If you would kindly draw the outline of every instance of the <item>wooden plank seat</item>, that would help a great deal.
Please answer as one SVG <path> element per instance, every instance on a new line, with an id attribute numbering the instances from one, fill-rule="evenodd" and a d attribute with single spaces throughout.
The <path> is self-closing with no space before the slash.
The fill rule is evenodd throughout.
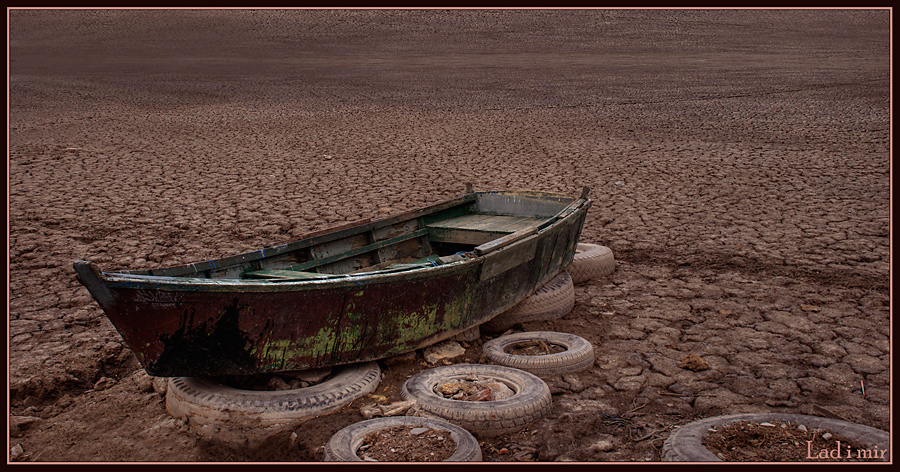
<path id="1" fill-rule="evenodd" d="M 480 245 L 513 233 L 537 227 L 546 221 L 546 218 L 537 218 L 520 216 L 473 214 L 468 214 L 457 217 L 426 224 L 429 234 L 429 239 L 436 242 L 446 242 L 464 244 Z"/>

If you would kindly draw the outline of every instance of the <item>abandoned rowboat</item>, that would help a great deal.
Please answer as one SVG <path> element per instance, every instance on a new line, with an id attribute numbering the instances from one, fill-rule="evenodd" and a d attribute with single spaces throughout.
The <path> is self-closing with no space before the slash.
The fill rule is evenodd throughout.
<path id="1" fill-rule="evenodd" d="M 467 185 L 465 194 L 421 209 L 373 221 L 366 220 L 314 233 L 294 242 L 227 258 L 163 269 L 103 273 L 93 262 L 75 261 L 76 273 L 148 373 L 155 376 L 243 375 L 308 369 L 381 359 L 432 345 L 485 322 L 516 304 L 556 275 L 572 261 L 590 203 L 586 186 L 578 199 L 551 193 L 513 191 L 475 192 Z"/>

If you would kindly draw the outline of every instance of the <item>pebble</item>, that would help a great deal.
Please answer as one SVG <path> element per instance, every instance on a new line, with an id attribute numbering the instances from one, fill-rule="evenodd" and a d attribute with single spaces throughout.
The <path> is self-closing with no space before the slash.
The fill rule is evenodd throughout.
<path id="1" fill-rule="evenodd" d="M 152 377 L 152 387 L 155 392 L 160 395 L 164 397 L 167 391 L 168 383 L 168 379 L 164 377 Z"/>
<path id="2" fill-rule="evenodd" d="M 435 344 L 424 349 L 424 356 L 426 361 L 431 364 L 436 364 L 441 361 L 451 359 L 465 354 L 466 350 L 457 341 L 446 341 L 446 342 Z"/>
<path id="3" fill-rule="evenodd" d="M 10 448 L 10 454 L 9 458 L 12 462 L 16 460 L 24 454 L 24 450 L 21 444 L 16 444 Z"/>
<path id="4" fill-rule="evenodd" d="M 115 385 L 117 383 L 114 379 L 107 377 L 103 377 L 94 384 L 93 388 L 97 391 L 101 391 L 109 388 Z"/>
<path id="5" fill-rule="evenodd" d="M 608 452 L 614 448 L 613 442 L 607 439 L 601 439 L 590 446 L 590 449 L 595 452 Z"/>
<path id="6" fill-rule="evenodd" d="M 697 372 L 702 371 L 708 370 L 710 367 L 707 361 L 701 357 L 695 354 L 690 354 L 681 361 L 679 367 Z"/>

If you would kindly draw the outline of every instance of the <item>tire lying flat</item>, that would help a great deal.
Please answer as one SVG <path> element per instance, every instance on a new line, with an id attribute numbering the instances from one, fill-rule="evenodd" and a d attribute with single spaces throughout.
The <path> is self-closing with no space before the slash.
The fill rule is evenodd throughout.
<path id="1" fill-rule="evenodd" d="M 502 332 L 517 324 L 526 322 L 552 320 L 562 318 L 574 309 L 575 301 L 575 291 L 571 276 L 566 271 L 562 271 L 554 278 L 509 310 L 498 315 L 481 326 L 491 332 Z"/>
<path id="2" fill-rule="evenodd" d="M 890 450 L 890 433 L 864 425 L 822 417 L 796 414 L 776 413 L 748 413 L 713 417 L 693 422 L 677 428 L 664 442 L 662 450 L 662 461 L 708 462 L 724 462 L 705 446 L 701 442 L 711 428 L 745 420 L 753 422 L 781 421 L 802 424 L 810 428 L 826 429 L 832 433 L 857 441 L 872 447 L 876 446 L 883 450 Z M 890 460 L 888 453 L 885 460 Z"/>
<path id="3" fill-rule="evenodd" d="M 541 377 L 545 377 L 587 370 L 593 365 L 595 357 L 592 345 L 585 339 L 573 334 L 544 331 L 517 333 L 499 337 L 485 343 L 482 348 L 483 353 L 493 363 L 526 371 Z M 506 352 L 509 348 L 531 341 L 543 342 L 565 347 L 566 351 L 558 353 L 543 355 L 519 355 Z"/>
<path id="4" fill-rule="evenodd" d="M 278 391 L 263 391 L 243 390 L 230 387 L 205 377 L 177 377 L 169 379 L 166 395 L 166 407 L 173 416 L 184 418 L 198 424 L 233 424 L 265 426 L 288 423 L 332 412 L 360 397 L 375 390 L 381 379 L 381 370 L 376 362 L 333 367 L 331 378 L 310 387 Z"/>
<path id="5" fill-rule="evenodd" d="M 401 416 L 393 417 L 376 418 L 355 423 L 340 430 L 332 436 L 325 446 L 324 461 L 329 462 L 342 461 L 340 462 L 363 461 L 356 452 L 363 442 L 366 436 L 374 432 L 399 426 L 427 427 L 432 429 L 448 431 L 456 444 L 456 449 L 451 456 L 447 458 L 444 462 L 465 462 L 482 460 L 482 452 L 478 442 L 472 434 L 461 427 L 439 419 L 420 417 Z"/>
<path id="6" fill-rule="evenodd" d="M 611 249 L 607 247 L 599 245 L 587 243 L 578 243 L 576 246 L 576 253 L 571 264 L 566 269 L 572 277 L 574 284 L 578 284 L 601 277 L 606 276 L 613 273 L 615 269 L 615 260 Z"/>
<path id="7" fill-rule="evenodd" d="M 502 366 L 471 364 L 458 364 L 439 367 L 421 372 L 409 378 L 402 387 L 401 394 L 404 400 L 415 400 L 419 408 L 427 413 L 437 416 L 460 426 L 478 436 L 489 437 L 519 431 L 529 424 L 545 415 L 551 408 L 551 393 L 546 383 L 535 375 L 518 369 Z M 507 385 L 515 394 L 507 399 L 488 401 L 462 401 L 445 398 L 434 391 L 437 386 L 456 380 L 466 380 L 474 377 L 495 380 Z"/>

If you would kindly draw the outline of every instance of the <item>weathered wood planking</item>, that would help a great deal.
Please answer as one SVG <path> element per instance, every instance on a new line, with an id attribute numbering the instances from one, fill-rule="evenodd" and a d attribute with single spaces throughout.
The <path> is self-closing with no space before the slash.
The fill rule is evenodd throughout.
<path id="1" fill-rule="evenodd" d="M 432 241 L 479 245 L 502 237 L 506 235 L 533 228 L 545 222 L 546 218 L 535 218 L 522 216 L 496 215 L 470 214 L 431 223 L 425 226 L 429 229 L 429 237 Z"/>

